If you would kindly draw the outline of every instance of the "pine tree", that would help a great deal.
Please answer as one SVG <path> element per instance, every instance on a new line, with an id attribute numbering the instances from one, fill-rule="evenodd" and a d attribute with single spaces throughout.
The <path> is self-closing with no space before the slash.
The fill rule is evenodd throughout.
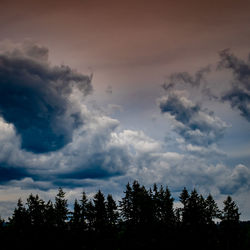
<path id="1" fill-rule="evenodd" d="M 95 209 L 92 201 L 91 200 L 87 202 L 86 207 L 86 220 L 89 232 L 90 231 L 94 230 L 94 225 L 95 213 Z"/>
<path id="2" fill-rule="evenodd" d="M 240 216 L 239 209 L 235 202 L 232 200 L 231 196 L 227 196 L 226 200 L 224 202 L 224 207 L 223 209 L 221 218 L 222 220 L 221 224 L 220 224 L 223 237 L 223 242 L 224 248 L 229 249 L 241 249 L 240 244 L 241 243 L 240 236 L 239 220 Z"/>
<path id="3" fill-rule="evenodd" d="M 224 201 L 224 205 L 222 217 L 222 221 L 226 222 L 235 223 L 239 223 L 240 213 L 239 214 L 239 209 L 236 204 L 232 199 L 231 196 L 228 196 L 226 200 Z"/>
<path id="4" fill-rule="evenodd" d="M 108 223 L 109 227 L 113 227 L 117 224 L 118 220 L 119 214 L 117 210 L 117 206 L 116 203 L 113 198 L 111 194 L 108 194 L 107 199 L 106 207 Z"/>
<path id="5" fill-rule="evenodd" d="M 132 189 L 129 183 L 126 185 L 126 189 L 124 193 L 125 195 L 120 202 L 120 206 L 119 204 L 121 210 L 121 214 L 124 221 L 128 224 L 130 224 L 132 222 L 133 214 L 133 204 Z"/>
<path id="6" fill-rule="evenodd" d="M 19 231 L 24 231 L 28 226 L 29 228 L 30 223 L 29 216 L 28 218 L 28 213 L 22 202 L 21 198 L 19 198 L 17 203 L 17 207 L 14 209 L 13 216 L 10 218 L 9 219 L 11 226 L 15 229 Z"/>
<path id="7" fill-rule="evenodd" d="M 218 207 L 211 194 L 210 193 L 205 201 L 206 211 L 206 223 L 209 224 L 214 224 L 214 222 L 213 220 L 220 217 L 220 211 Z"/>
<path id="8" fill-rule="evenodd" d="M 175 216 L 173 206 L 174 199 L 171 195 L 171 193 L 168 187 L 165 188 L 162 204 L 163 211 L 162 209 L 162 219 L 164 223 L 165 224 L 169 226 L 173 226 L 175 222 Z"/>
<path id="9" fill-rule="evenodd" d="M 74 206 L 74 208 L 70 222 L 73 229 L 80 229 L 81 225 L 81 207 L 77 200 L 78 199 L 75 199 Z"/>
<path id="10" fill-rule="evenodd" d="M 107 214 L 105 202 L 105 198 L 102 192 L 100 190 L 95 194 L 94 198 L 93 203 L 94 201 L 94 227 L 95 231 L 100 232 L 104 232 L 105 228 L 106 230 L 107 222 Z"/>
<path id="11" fill-rule="evenodd" d="M 56 223 L 55 220 L 55 210 L 53 204 L 51 200 L 49 200 L 45 205 L 45 223 L 47 228 L 52 228 L 55 224 Z"/>
<path id="12" fill-rule="evenodd" d="M 27 204 L 28 208 L 27 210 L 31 223 L 32 226 L 36 227 L 40 227 L 44 225 L 45 223 L 45 202 L 41 199 L 40 199 L 38 195 L 36 195 L 30 194 L 27 200 Z"/>
<path id="13" fill-rule="evenodd" d="M 58 191 L 58 193 L 55 198 L 55 208 L 54 206 L 55 212 L 55 220 L 57 227 L 62 228 L 64 228 L 66 225 L 66 221 L 68 218 L 68 204 L 66 199 L 65 198 L 65 193 L 62 188 L 59 188 Z"/>
<path id="14" fill-rule="evenodd" d="M 82 195 L 80 202 L 81 215 L 80 220 L 82 228 L 85 229 L 86 227 L 87 212 L 87 208 L 88 200 L 85 192 L 83 190 Z"/>
<path id="15" fill-rule="evenodd" d="M 189 197 L 190 197 L 188 192 L 186 188 L 184 186 L 184 188 L 181 193 L 179 197 L 181 204 L 182 202 L 183 208 L 181 210 L 182 223 L 185 224 L 186 224 L 188 219 L 187 216 L 188 218 L 187 210 L 188 212 L 187 208 Z"/>

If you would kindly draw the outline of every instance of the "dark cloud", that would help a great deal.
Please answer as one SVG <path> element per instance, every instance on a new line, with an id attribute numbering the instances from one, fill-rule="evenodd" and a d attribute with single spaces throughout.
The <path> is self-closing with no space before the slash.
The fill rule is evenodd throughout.
<path id="1" fill-rule="evenodd" d="M 220 52 L 220 57 L 221 59 L 218 65 L 218 69 L 226 69 L 230 70 L 233 74 L 234 78 L 231 89 L 222 95 L 221 100 L 229 102 L 232 108 L 237 108 L 240 112 L 243 117 L 250 122 L 250 54 L 247 61 L 242 60 L 237 57 L 227 49 Z"/>
<path id="2" fill-rule="evenodd" d="M 12 167 L 4 165 L 5 166 L 1 165 L 0 168 L 0 183 L 4 183 L 14 179 L 17 180 L 19 180 L 27 176 L 28 175 L 27 171 L 23 168 Z"/>
<path id="3" fill-rule="evenodd" d="M 7 52 L 0 55 L 0 114 L 6 122 L 14 124 L 17 133 L 21 136 L 22 142 L 22 148 L 34 152 L 39 153 L 53 151 L 61 148 L 72 140 L 72 134 L 74 129 L 84 122 L 81 117 L 79 109 L 72 109 L 69 97 L 75 87 L 81 90 L 84 95 L 88 94 L 92 91 L 91 77 L 78 73 L 67 66 L 50 66 L 47 61 L 48 55 L 48 49 L 44 47 L 40 47 L 36 45 L 31 45 L 21 49 L 16 49 L 10 52 Z"/>
<path id="4" fill-rule="evenodd" d="M 171 74 L 168 78 L 168 81 L 163 84 L 163 88 L 167 91 L 174 88 L 176 85 L 180 84 L 184 84 L 189 85 L 193 87 L 197 87 L 200 86 L 203 81 L 205 81 L 205 74 L 209 73 L 211 70 L 210 66 L 208 66 L 203 68 L 202 68 L 196 72 L 193 76 L 191 75 L 187 72 L 180 72 Z"/>
<path id="5" fill-rule="evenodd" d="M 172 118 L 176 121 L 175 130 L 187 141 L 193 144 L 198 145 L 206 146 L 215 142 L 222 137 L 227 126 L 226 124 L 213 114 L 213 112 L 209 112 L 208 110 L 202 109 L 200 105 L 194 104 L 188 99 L 177 92 L 172 92 L 168 95 L 160 99 L 159 106 L 162 113 L 166 113 L 170 114 Z"/>
<path id="6" fill-rule="evenodd" d="M 222 101 L 229 101 L 232 107 L 233 108 L 237 108 L 240 112 L 240 113 L 244 118 L 250 122 L 250 93 L 248 93 L 243 90 L 236 87 L 234 88 L 233 88 L 225 94 L 222 97 Z"/>

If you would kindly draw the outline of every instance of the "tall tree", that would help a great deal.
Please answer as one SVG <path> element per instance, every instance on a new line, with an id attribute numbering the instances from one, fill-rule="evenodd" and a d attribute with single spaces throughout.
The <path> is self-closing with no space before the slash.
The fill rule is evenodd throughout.
<path id="1" fill-rule="evenodd" d="M 224 202 L 223 201 L 224 205 L 222 216 L 222 221 L 233 223 L 239 223 L 240 213 L 239 214 L 239 209 L 235 202 L 232 200 L 231 196 L 227 196 L 226 200 Z"/>
<path id="2" fill-rule="evenodd" d="M 175 216 L 173 206 L 174 199 L 171 195 L 171 193 L 168 187 L 166 187 L 165 192 L 164 190 L 161 203 L 162 211 L 162 219 L 163 223 L 169 226 L 173 226 L 175 222 Z"/>
<path id="3" fill-rule="evenodd" d="M 223 239 L 222 237 L 223 247 L 226 249 L 241 249 L 241 244 L 240 235 L 239 220 L 240 216 L 239 209 L 235 202 L 232 200 L 231 196 L 227 196 L 226 200 L 224 202 L 224 207 L 223 209 L 221 218 L 222 220 L 221 225 L 220 223 Z"/>
<path id="4" fill-rule="evenodd" d="M 58 191 L 58 193 L 55 198 L 55 220 L 57 227 L 62 228 L 64 228 L 66 225 L 66 221 L 68 218 L 68 204 L 66 199 L 65 198 L 65 193 L 62 188 L 59 188 Z"/>
<path id="5" fill-rule="evenodd" d="M 82 195 L 80 202 L 81 215 L 80 219 L 81 225 L 83 228 L 84 229 L 86 229 L 86 224 L 87 214 L 88 200 L 85 192 L 83 190 Z"/>
<path id="6" fill-rule="evenodd" d="M 179 199 L 183 206 L 181 210 L 181 215 L 182 223 L 185 224 L 188 219 L 188 215 L 187 211 L 188 212 L 187 208 L 188 202 L 190 196 L 186 188 L 185 186 L 181 193 L 179 197 Z"/>
<path id="7" fill-rule="evenodd" d="M 30 194 L 27 200 L 27 204 L 28 208 L 27 211 L 30 218 L 31 224 L 32 226 L 36 227 L 40 227 L 44 225 L 45 223 L 45 202 L 41 199 L 40 199 L 38 195 L 36 195 Z"/>
<path id="8" fill-rule="evenodd" d="M 199 195 L 196 190 L 195 188 L 191 193 L 190 197 L 188 198 L 188 202 L 186 208 L 186 223 L 194 227 L 198 225 L 199 225 L 205 224 L 205 201 L 202 195 Z"/>
<path id="9" fill-rule="evenodd" d="M 132 220 L 134 224 L 151 224 L 153 220 L 153 205 L 152 198 L 150 192 L 148 192 L 144 186 L 139 186 L 141 185 L 137 182 L 139 181 L 134 181 L 132 187 L 132 206 L 133 210 L 132 215 Z"/>
<path id="10" fill-rule="evenodd" d="M 81 207 L 77 200 L 78 199 L 75 199 L 73 212 L 72 215 L 70 222 L 73 229 L 80 229 L 81 225 Z"/>
<path id="11" fill-rule="evenodd" d="M 90 231 L 94 230 L 94 226 L 95 214 L 95 210 L 92 200 L 89 200 L 86 205 L 86 224 L 87 222 L 88 230 Z"/>
<path id="12" fill-rule="evenodd" d="M 28 213 L 21 199 L 22 198 L 19 198 L 17 203 L 17 207 L 14 210 L 13 214 L 11 218 L 9 218 L 10 224 L 14 227 L 12 228 L 19 230 L 17 231 L 22 231 L 26 229 L 30 224 L 30 219 L 29 221 Z"/>
<path id="13" fill-rule="evenodd" d="M 209 194 L 205 201 L 206 209 L 206 223 L 209 224 L 214 224 L 214 219 L 219 218 L 220 216 L 220 211 L 218 207 L 211 194 Z"/>
<path id="14" fill-rule="evenodd" d="M 51 200 L 49 200 L 45 205 L 45 223 L 47 228 L 50 228 L 54 226 L 56 222 L 55 221 L 55 211 L 54 206 Z"/>
<path id="15" fill-rule="evenodd" d="M 113 227 L 117 224 L 118 220 L 119 214 L 117 210 L 117 206 L 116 203 L 113 198 L 111 194 L 108 194 L 107 199 L 106 207 L 108 223 L 109 227 Z"/>
<path id="16" fill-rule="evenodd" d="M 95 195 L 93 200 L 94 204 L 94 228 L 96 232 L 104 232 L 106 228 L 107 224 L 107 212 L 105 202 L 105 198 L 102 192 L 99 190 Z"/>
<path id="17" fill-rule="evenodd" d="M 133 214 L 133 204 L 132 189 L 130 185 L 130 183 L 129 182 L 126 186 L 126 189 L 124 193 L 125 195 L 120 202 L 120 206 L 119 204 L 121 210 L 121 214 L 124 221 L 128 224 L 130 224 L 132 220 Z"/>

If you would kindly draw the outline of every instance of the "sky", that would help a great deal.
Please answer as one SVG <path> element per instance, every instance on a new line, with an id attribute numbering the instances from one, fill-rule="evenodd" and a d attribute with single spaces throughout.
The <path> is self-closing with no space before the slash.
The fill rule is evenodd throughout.
<path id="1" fill-rule="evenodd" d="M 85 190 L 90 198 L 100 188 L 105 194 L 112 193 L 115 199 L 121 199 L 126 183 L 135 180 L 149 188 L 153 183 L 168 185 L 178 205 L 178 197 L 184 186 L 189 190 L 195 188 L 206 197 L 210 192 L 221 207 L 227 195 L 231 195 L 239 206 L 242 220 L 250 220 L 250 15 L 250 2 L 246 0 L 189 1 L 105 0 L 40 1 L 20 0 L 0 0 L 0 215 L 5 218 L 10 216 L 20 196 L 24 201 L 30 193 L 38 193 L 44 200 L 53 199 L 59 187 L 64 187 L 70 204 Z"/>

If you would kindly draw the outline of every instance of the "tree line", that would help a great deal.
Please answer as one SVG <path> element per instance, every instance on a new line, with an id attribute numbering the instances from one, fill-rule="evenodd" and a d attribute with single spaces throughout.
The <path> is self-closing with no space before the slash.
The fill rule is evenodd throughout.
<path id="1" fill-rule="evenodd" d="M 136 180 L 132 184 L 128 183 L 121 200 L 116 202 L 110 193 L 106 198 L 100 189 L 92 199 L 88 199 L 86 193 L 82 192 L 80 200 L 75 199 L 73 210 L 69 211 L 68 204 L 63 188 L 59 188 L 54 203 L 50 200 L 46 202 L 37 195 L 30 194 L 25 204 L 19 199 L 11 217 L 6 221 L 0 220 L 0 229 L 1 245 L 15 249 L 51 248 L 56 249 L 183 249 L 189 247 L 193 249 L 250 249 L 250 222 L 241 222 L 239 208 L 229 195 L 227 198 L 221 211 L 210 193 L 206 198 L 193 189 L 190 193 L 185 187 L 179 197 L 180 207 L 174 209 L 174 199 L 168 187 L 154 185 L 152 188 L 147 189 Z"/>

